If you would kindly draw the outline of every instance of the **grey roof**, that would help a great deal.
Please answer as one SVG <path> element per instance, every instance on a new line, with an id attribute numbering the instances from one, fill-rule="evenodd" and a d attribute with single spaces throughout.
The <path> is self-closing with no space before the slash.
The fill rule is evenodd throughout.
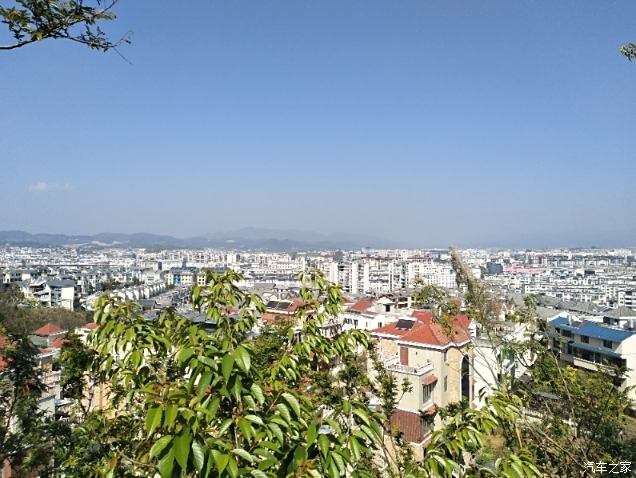
<path id="1" fill-rule="evenodd" d="M 48 280 L 47 283 L 50 287 L 75 287 L 76 283 L 74 280 L 64 279 L 51 279 L 53 280 Z"/>
<path id="2" fill-rule="evenodd" d="M 636 317 L 636 312 L 628 307 L 622 306 L 617 308 L 603 314 L 604 317 L 619 319 L 625 317 Z"/>

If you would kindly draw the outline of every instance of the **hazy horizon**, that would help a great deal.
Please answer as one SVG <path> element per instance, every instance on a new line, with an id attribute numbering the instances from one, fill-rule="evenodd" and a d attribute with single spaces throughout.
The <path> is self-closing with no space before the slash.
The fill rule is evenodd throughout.
<path id="1" fill-rule="evenodd" d="M 321 242 L 325 243 L 338 244 L 343 248 L 351 244 L 356 244 L 360 247 L 383 248 L 393 249 L 400 248 L 445 249 L 451 246 L 464 248 L 499 249 L 589 249 L 594 247 L 607 249 L 620 248 L 636 249 L 636 243 L 622 243 L 613 239 L 595 240 L 583 238 L 573 242 L 558 237 L 549 242 L 543 242 L 536 239 L 482 242 L 468 242 L 460 240 L 451 241 L 447 243 L 435 243 L 427 242 L 425 238 L 418 239 L 414 238 L 409 242 L 392 239 L 391 237 L 360 234 L 350 234 L 342 232 L 323 234 L 317 231 L 302 230 L 262 229 L 245 227 L 234 230 L 220 231 L 194 235 L 165 234 L 148 231 L 134 231 L 126 232 L 111 230 L 88 234 L 84 233 L 69 233 L 57 231 L 32 231 L 16 230 L 35 235 L 39 234 L 73 236 L 98 236 L 102 234 L 121 234 L 125 235 L 144 234 L 172 237 L 179 240 L 185 240 L 201 238 L 224 240 L 233 237 L 237 239 L 245 239 L 262 242 L 269 240 L 289 241 L 314 245 Z M 242 232 L 252 229 L 256 229 L 256 235 Z M 0 245 L 2 241 L 2 233 L 10 231 L 0 229 Z"/>
<path id="2" fill-rule="evenodd" d="M 104 26 L 113 37 L 133 29 L 133 44 L 122 49 L 130 64 L 113 52 L 100 54 L 64 41 L 45 42 L 2 55 L 0 138 L 0 230 L 74 234 L 145 232 L 190 237 L 250 227 L 375 236 L 399 243 L 436 247 L 452 244 L 477 247 L 636 247 L 636 135 L 632 132 L 636 113 L 636 66 L 618 53 L 619 46 L 636 38 L 634 2 L 490 2 L 486 4 L 411 0 L 396 2 L 326 0 L 322 2 L 192 2 L 187 9 L 124 0 L 117 5 L 118 20 Z"/>

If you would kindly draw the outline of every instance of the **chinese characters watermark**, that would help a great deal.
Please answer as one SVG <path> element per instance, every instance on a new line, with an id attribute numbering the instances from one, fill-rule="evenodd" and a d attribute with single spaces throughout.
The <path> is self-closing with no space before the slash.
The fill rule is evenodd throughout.
<path id="1" fill-rule="evenodd" d="M 597 462 L 589 462 L 585 463 L 585 470 L 590 471 L 594 474 L 624 474 L 631 473 L 631 462 L 624 461 L 626 462 L 613 463 Z"/>

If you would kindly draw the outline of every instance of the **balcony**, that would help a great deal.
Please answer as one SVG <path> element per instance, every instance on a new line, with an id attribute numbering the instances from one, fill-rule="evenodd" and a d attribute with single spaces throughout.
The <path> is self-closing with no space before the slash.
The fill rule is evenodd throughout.
<path id="1" fill-rule="evenodd" d="M 61 377 L 61 372 L 59 371 L 49 371 L 44 373 L 43 373 L 41 377 L 43 383 L 48 386 L 51 387 L 56 385 L 59 384 Z"/>
<path id="2" fill-rule="evenodd" d="M 428 361 L 423 364 L 413 366 L 401 364 L 397 357 L 392 357 L 384 360 L 383 362 L 385 367 L 387 371 L 405 374 L 410 375 L 421 376 L 433 371 L 433 364 Z"/>
<path id="3" fill-rule="evenodd" d="M 573 355 L 573 359 L 572 364 L 576 367 L 578 367 L 593 371 L 597 371 L 598 369 L 598 364 L 594 362 L 590 361 L 574 356 Z"/>

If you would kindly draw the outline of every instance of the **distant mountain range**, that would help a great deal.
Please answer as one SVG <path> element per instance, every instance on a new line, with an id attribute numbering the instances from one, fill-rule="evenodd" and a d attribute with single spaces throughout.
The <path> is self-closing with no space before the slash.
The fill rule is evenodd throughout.
<path id="1" fill-rule="evenodd" d="M 254 249 L 273 251 L 286 251 L 315 249 L 319 250 L 334 249 L 358 249 L 363 247 L 380 248 L 396 248 L 402 245 L 380 238 L 351 233 L 333 234 L 323 234 L 300 230 L 283 230 L 254 228 L 250 227 L 227 232 L 221 232 L 198 237 L 178 238 L 172 236 L 147 233 L 113 233 L 107 232 L 91 235 L 74 235 L 37 233 L 33 234 L 23 231 L 0 231 L 0 245 L 43 247 L 51 246 L 103 248 L 107 247 L 164 249 L 169 248 L 217 248 L 241 250 Z"/>

